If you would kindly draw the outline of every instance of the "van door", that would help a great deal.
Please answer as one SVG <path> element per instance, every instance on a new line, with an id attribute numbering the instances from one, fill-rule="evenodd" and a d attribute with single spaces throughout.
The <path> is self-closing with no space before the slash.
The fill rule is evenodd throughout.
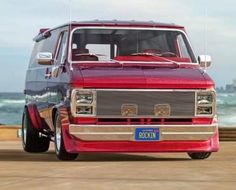
<path id="1" fill-rule="evenodd" d="M 63 102 L 65 95 L 66 97 L 66 92 L 68 88 L 69 75 L 66 69 L 65 64 L 66 66 L 67 48 L 68 36 L 68 32 L 67 30 L 63 30 L 60 34 L 58 41 L 58 44 L 56 49 L 55 58 L 54 64 L 51 69 L 51 76 L 48 80 L 47 86 L 48 92 L 48 104 L 51 120 L 51 127 L 53 127 L 52 109 L 57 105 Z"/>
<path id="2" fill-rule="evenodd" d="M 48 106 L 48 81 L 51 77 L 51 65 L 39 65 L 38 63 L 38 68 L 34 71 L 37 73 L 35 85 L 36 87 L 36 103 L 40 116 L 46 123 L 49 127 L 50 122 L 50 118 Z M 40 47 L 37 52 L 49 52 L 53 54 L 53 60 L 55 57 L 55 52 L 59 31 L 57 30 L 53 30 L 49 32 L 51 35 L 45 39 L 43 39 L 37 43 L 41 44 L 40 45 Z"/>

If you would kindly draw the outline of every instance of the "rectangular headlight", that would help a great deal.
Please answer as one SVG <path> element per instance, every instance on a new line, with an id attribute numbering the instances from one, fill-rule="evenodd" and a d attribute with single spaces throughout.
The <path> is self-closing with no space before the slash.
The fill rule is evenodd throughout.
<path id="1" fill-rule="evenodd" d="M 213 103 L 213 94 L 211 93 L 199 93 L 197 96 L 197 101 L 198 105 L 202 105 L 211 104 Z"/>
<path id="2" fill-rule="evenodd" d="M 76 102 L 79 104 L 91 104 L 93 101 L 93 93 L 90 91 L 77 91 L 76 96 Z"/>
<path id="3" fill-rule="evenodd" d="M 197 115 L 211 115 L 212 113 L 212 107 L 210 106 L 204 107 L 198 106 L 197 109 Z"/>
<path id="4" fill-rule="evenodd" d="M 95 116 L 96 114 L 96 92 L 95 90 L 85 89 L 73 89 L 71 95 L 71 108 L 72 114 L 74 117 L 83 116 Z"/>
<path id="5" fill-rule="evenodd" d="M 91 106 L 77 106 L 76 109 L 76 114 L 91 114 L 89 115 L 93 114 L 93 107 Z"/>
<path id="6" fill-rule="evenodd" d="M 200 115 L 204 116 L 208 115 L 212 115 L 214 114 L 215 106 L 215 92 L 213 91 L 199 91 L 201 92 L 197 92 L 196 103 L 196 115 Z"/>

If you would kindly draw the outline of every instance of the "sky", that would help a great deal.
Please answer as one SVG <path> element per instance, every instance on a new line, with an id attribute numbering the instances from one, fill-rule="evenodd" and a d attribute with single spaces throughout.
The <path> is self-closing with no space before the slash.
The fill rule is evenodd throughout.
<path id="1" fill-rule="evenodd" d="M 180 0 L 176 1 L 172 0 L 81 0 L 42 0 L 38 1 L 26 0 L 22 1 L 16 0 L 0 0 L 0 18 L 1 22 L 0 31 L 0 92 L 22 92 L 24 88 L 25 75 L 33 44 L 32 38 L 38 33 L 40 28 L 53 27 L 68 22 L 69 20 L 78 21 L 99 19 L 104 20 L 132 20 L 166 22 L 185 26 L 196 55 L 205 54 L 211 55 L 213 60 L 212 65 L 207 71 L 215 81 L 218 87 L 223 86 L 228 83 L 232 83 L 232 81 L 236 76 L 236 0 L 230 0 L 219 1 L 213 0 Z"/>

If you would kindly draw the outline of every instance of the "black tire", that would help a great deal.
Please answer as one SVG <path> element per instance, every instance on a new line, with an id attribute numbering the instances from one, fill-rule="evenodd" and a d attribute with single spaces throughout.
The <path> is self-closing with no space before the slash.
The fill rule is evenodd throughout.
<path id="1" fill-rule="evenodd" d="M 22 138 L 22 143 L 24 151 L 31 153 L 37 153 L 46 152 L 49 148 L 50 143 L 50 139 L 46 137 L 41 136 L 38 130 L 33 127 L 27 107 L 26 109 L 25 107 L 22 119 L 22 126 L 21 130 Z"/>
<path id="2" fill-rule="evenodd" d="M 192 159 L 199 159 L 197 160 L 201 159 L 205 159 L 208 158 L 211 154 L 211 152 L 190 152 L 192 153 L 188 153 L 189 157 Z"/>
<path id="3" fill-rule="evenodd" d="M 65 148 L 64 143 L 64 141 L 61 128 L 61 120 L 60 116 L 57 111 L 56 115 L 55 113 L 54 126 L 54 133 L 55 151 L 56 155 L 59 160 L 67 161 L 74 160 L 77 158 L 78 154 L 76 153 L 68 153 Z"/>

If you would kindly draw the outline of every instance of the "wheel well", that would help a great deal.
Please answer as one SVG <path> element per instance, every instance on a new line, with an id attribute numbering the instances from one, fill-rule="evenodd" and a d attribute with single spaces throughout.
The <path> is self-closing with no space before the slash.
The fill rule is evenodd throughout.
<path id="1" fill-rule="evenodd" d="M 42 121 L 36 106 L 35 104 L 28 104 L 24 106 L 25 112 L 26 110 L 29 116 L 30 121 L 31 119 L 32 125 L 35 129 L 40 130 L 44 129 L 44 125 L 45 126 L 43 122 L 44 121 Z"/>

